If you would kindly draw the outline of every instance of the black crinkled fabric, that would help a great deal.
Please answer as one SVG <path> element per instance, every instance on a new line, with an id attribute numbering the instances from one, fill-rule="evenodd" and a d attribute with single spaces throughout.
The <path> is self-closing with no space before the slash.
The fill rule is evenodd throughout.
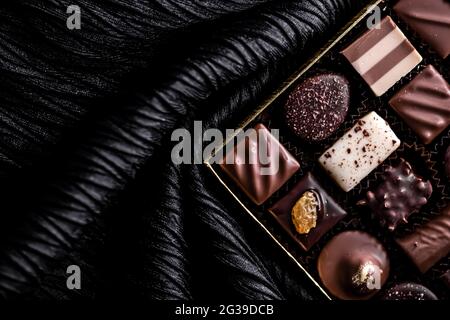
<path id="1" fill-rule="evenodd" d="M 305 60 L 310 53 L 337 32 L 364 4 L 358 0 L 229 0 L 128 0 L 76 1 L 82 11 L 82 30 L 67 30 L 66 25 L 66 8 L 72 1 L 55 0 L 5 1 L 0 6 L 0 217 L 0 297 L 8 299 L 107 299 L 112 298 L 147 299 L 320 299 L 308 280 L 226 193 L 202 165 L 174 165 L 171 160 L 171 132 L 177 128 L 192 129 L 194 120 L 202 120 L 205 128 L 232 128 Z M 82 290 L 66 290 L 66 267 L 72 264 L 79 265 L 82 271 Z"/>

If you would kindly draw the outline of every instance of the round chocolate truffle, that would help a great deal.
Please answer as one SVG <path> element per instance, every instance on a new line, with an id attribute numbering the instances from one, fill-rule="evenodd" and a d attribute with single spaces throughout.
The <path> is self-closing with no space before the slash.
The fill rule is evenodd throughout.
<path id="1" fill-rule="evenodd" d="M 450 146 L 448 146 L 445 153 L 444 162 L 445 171 L 448 178 L 450 179 Z"/>
<path id="2" fill-rule="evenodd" d="M 297 136 L 307 142 L 317 142 L 325 139 L 335 132 L 345 119 L 348 111 L 350 96 L 349 83 L 342 75 L 327 73 L 314 76 L 307 79 L 298 85 L 290 94 L 287 100 L 284 110 L 284 116 L 287 127 Z"/>
<path id="3" fill-rule="evenodd" d="M 386 291 L 381 298 L 383 300 L 438 300 L 435 294 L 427 288 L 422 285 L 414 283 L 402 283 L 395 285 Z"/>
<path id="4" fill-rule="evenodd" d="M 390 268 L 387 254 L 381 243 L 376 239 L 367 233 L 358 231 L 348 231 L 339 234 L 332 239 L 324 248 L 320 254 L 318 261 L 318 272 L 323 284 L 335 297 L 345 300 L 363 300 L 368 299 L 381 289 L 388 277 Z"/>

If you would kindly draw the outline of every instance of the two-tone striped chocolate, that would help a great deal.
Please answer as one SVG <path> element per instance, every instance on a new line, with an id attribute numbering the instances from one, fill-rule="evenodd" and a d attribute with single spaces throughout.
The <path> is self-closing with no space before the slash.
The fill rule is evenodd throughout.
<path id="1" fill-rule="evenodd" d="M 376 96 L 381 96 L 398 81 L 422 61 L 422 58 L 405 36 L 389 16 L 383 19 L 380 24 L 369 30 L 349 46 L 341 52 L 366 82 L 370 87 Z"/>

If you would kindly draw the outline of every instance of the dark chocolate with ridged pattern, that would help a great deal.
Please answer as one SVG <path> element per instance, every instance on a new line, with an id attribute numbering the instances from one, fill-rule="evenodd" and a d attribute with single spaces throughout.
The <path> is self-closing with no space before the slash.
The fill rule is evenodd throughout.
<path id="1" fill-rule="evenodd" d="M 319 239 L 343 218 L 345 217 L 346 213 L 339 205 L 323 188 L 311 173 L 307 173 L 292 189 L 289 193 L 273 205 L 269 210 L 272 213 L 279 223 L 298 244 L 306 251 L 310 249 Z M 310 230 L 307 234 L 301 234 L 297 233 L 291 220 L 291 211 L 297 200 L 307 191 L 312 191 L 316 193 L 320 203 L 316 226 Z"/>

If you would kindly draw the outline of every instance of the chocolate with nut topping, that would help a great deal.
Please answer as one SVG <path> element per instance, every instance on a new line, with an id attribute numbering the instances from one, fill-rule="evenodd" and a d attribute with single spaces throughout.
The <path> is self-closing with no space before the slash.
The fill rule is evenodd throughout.
<path id="1" fill-rule="evenodd" d="M 371 210 L 375 219 L 379 220 L 380 224 L 392 231 L 401 223 L 407 223 L 407 218 L 413 213 L 418 211 L 422 206 L 426 204 L 432 192 L 432 186 L 430 182 L 424 180 L 413 172 L 410 164 L 403 159 L 400 159 L 400 163 L 394 167 L 390 166 L 386 168 L 381 177 L 382 183 L 373 191 L 368 191 L 366 195 L 366 199 L 359 202 L 360 205 L 367 205 Z"/>
<path id="2" fill-rule="evenodd" d="M 340 220 L 347 214 L 322 187 L 311 173 L 307 173 L 294 187 L 289 193 L 273 205 L 269 210 L 280 224 L 288 233 L 304 250 L 308 250 L 329 230 Z"/>

